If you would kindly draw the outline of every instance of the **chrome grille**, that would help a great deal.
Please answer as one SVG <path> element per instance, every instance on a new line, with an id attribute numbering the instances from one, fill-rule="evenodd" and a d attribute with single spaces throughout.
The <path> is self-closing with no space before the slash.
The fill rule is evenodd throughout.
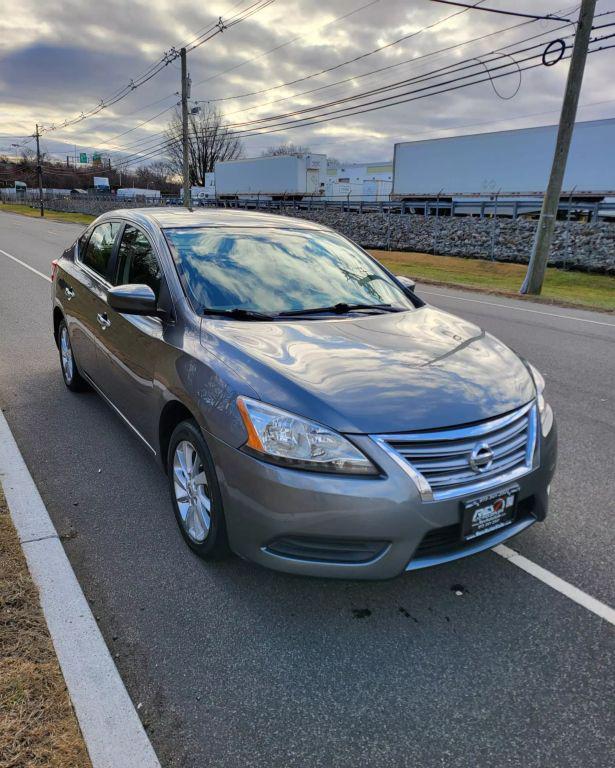
<path id="1" fill-rule="evenodd" d="M 452 498 L 492 487 L 524 475 L 532 469 L 536 438 L 536 408 L 533 402 L 508 415 L 467 427 L 394 435 L 381 435 L 374 438 L 414 479 L 424 500 L 436 500 Z M 483 462 L 484 466 L 473 468 L 470 462 L 473 452 L 478 450 L 483 445 L 483 458 L 491 456 L 491 460 Z"/>

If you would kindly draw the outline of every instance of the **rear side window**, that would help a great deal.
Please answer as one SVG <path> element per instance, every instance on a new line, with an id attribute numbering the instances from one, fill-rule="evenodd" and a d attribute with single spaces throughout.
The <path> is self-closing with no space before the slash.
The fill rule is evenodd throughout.
<path id="1" fill-rule="evenodd" d="M 158 299 L 159 294 L 161 277 L 161 269 L 150 242 L 142 232 L 134 227 L 127 225 L 124 230 L 120 244 L 118 257 L 119 267 L 117 281 L 117 285 L 130 284 L 145 284 L 151 287 Z"/>
<path id="2" fill-rule="evenodd" d="M 109 263 L 113 250 L 114 242 L 120 228 L 120 224 L 116 222 L 107 222 L 96 227 L 92 232 L 85 251 L 81 250 L 80 255 L 82 263 L 102 276 L 107 277 Z"/>

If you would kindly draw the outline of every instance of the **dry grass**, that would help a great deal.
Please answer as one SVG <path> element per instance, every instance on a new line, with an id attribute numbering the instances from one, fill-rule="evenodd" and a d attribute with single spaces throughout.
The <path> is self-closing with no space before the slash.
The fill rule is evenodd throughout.
<path id="1" fill-rule="evenodd" d="M 394 273 L 408 275 L 421 282 L 454 286 L 520 298 L 518 293 L 527 269 L 524 265 L 411 252 L 373 250 L 369 251 Z M 567 306 L 615 311 L 615 277 L 611 276 L 548 268 L 541 296 L 528 298 L 535 300 Z"/>
<path id="2" fill-rule="evenodd" d="M 91 768 L 91 764 L 75 717 L 42 612 L 39 605 L 38 593 L 30 577 L 24 557 L 0 488 L 0 768 Z"/>

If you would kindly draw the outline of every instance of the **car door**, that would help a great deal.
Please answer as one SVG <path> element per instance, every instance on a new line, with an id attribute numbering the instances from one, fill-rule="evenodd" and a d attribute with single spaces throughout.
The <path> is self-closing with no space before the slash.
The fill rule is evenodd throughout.
<path id="1" fill-rule="evenodd" d="M 80 370 L 98 384 L 97 347 L 98 343 L 97 339 L 102 329 L 99 318 L 106 305 L 106 292 L 111 284 L 109 280 L 116 238 L 121 228 L 120 221 L 109 221 L 98 225 L 84 234 L 77 243 L 76 260 L 72 263 L 67 263 L 58 281 L 62 303 L 67 318 L 73 351 Z"/>
<path id="2" fill-rule="evenodd" d="M 164 322 L 159 316 L 145 316 L 125 314 L 114 310 L 106 304 L 103 317 L 106 326 L 99 338 L 99 357 L 98 366 L 101 373 L 100 384 L 102 391 L 130 424 L 146 442 L 153 446 L 155 432 L 153 400 L 156 396 L 153 383 L 156 357 L 159 345 L 163 344 Z M 142 230 L 131 224 L 126 224 L 121 234 L 118 247 L 113 281 L 114 285 L 135 284 L 145 284 L 151 286 L 160 304 L 169 307 L 170 298 L 158 257 L 149 239 Z"/>

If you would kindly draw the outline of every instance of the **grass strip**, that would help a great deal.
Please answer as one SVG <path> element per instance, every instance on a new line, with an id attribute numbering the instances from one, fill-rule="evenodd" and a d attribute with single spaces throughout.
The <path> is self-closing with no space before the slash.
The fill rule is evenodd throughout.
<path id="1" fill-rule="evenodd" d="M 394 273 L 409 276 L 419 281 L 472 289 L 520 298 L 518 293 L 527 269 L 525 265 L 411 252 L 369 250 L 372 254 Z M 548 267 L 542 294 L 529 299 L 568 306 L 615 311 L 615 276 L 564 270 Z"/>
<path id="2" fill-rule="evenodd" d="M 59 211 L 55 211 L 45 208 L 45 218 L 51 221 L 59 221 L 87 225 L 97 217 L 95 216 L 82 213 L 76 213 Z M 33 207 L 29 204 L 0 203 L 0 211 L 15 213 L 26 216 L 36 218 L 40 218 L 40 211 L 38 207 Z"/>

